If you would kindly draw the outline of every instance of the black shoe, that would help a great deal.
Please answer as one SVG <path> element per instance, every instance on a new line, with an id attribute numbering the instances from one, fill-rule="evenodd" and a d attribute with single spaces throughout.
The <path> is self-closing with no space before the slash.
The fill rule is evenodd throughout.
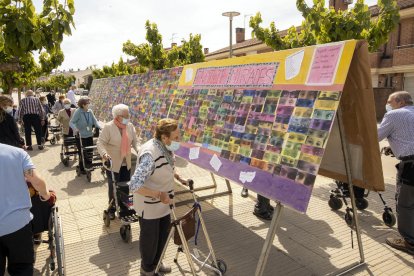
<path id="1" fill-rule="evenodd" d="M 44 148 L 44 146 L 43 145 L 39 145 L 38 148 L 39 150 L 43 150 Z"/>
<path id="2" fill-rule="evenodd" d="M 33 151 L 33 147 L 31 146 L 27 146 L 26 150 L 29 151 Z"/>
<path id="3" fill-rule="evenodd" d="M 272 216 L 273 214 L 271 212 L 267 211 L 261 211 L 255 208 L 253 214 L 259 218 L 266 220 L 272 220 Z"/>
<path id="4" fill-rule="evenodd" d="M 245 198 L 248 197 L 248 189 L 247 188 L 243 188 L 241 192 L 241 197 Z"/>
<path id="5" fill-rule="evenodd" d="M 86 171 L 84 170 L 83 169 L 80 173 L 84 175 L 86 175 Z"/>
<path id="6" fill-rule="evenodd" d="M 274 211 L 274 207 L 271 205 L 269 205 L 268 208 L 269 211 L 273 213 Z"/>

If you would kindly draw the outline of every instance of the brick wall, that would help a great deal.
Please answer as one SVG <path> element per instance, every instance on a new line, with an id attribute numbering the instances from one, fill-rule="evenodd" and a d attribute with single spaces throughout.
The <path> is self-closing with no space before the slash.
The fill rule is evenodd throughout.
<path id="1" fill-rule="evenodd" d="M 385 113 L 385 106 L 388 99 L 389 95 L 395 91 L 391 88 L 374 88 L 374 98 L 376 114 L 376 118 L 379 123 L 382 119 Z"/>
<path id="2" fill-rule="evenodd" d="M 409 18 L 405 19 L 402 19 L 400 22 L 401 26 L 400 39 L 400 46 L 409 45 L 413 44 L 414 42 L 413 38 L 414 34 L 414 18 Z"/>

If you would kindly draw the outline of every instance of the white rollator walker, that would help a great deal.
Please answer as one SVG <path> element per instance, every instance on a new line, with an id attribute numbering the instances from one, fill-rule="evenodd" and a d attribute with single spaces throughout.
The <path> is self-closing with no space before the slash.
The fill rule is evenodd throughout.
<path id="1" fill-rule="evenodd" d="M 110 171 L 112 180 L 113 197 L 111 201 L 109 202 L 108 207 L 103 213 L 103 218 L 105 226 L 108 227 L 110 226 L 110 220 L 109 213 L 111 208 L 115 205 L 115 215 L 119 218 L 121 222 L 120 233 L 122 240 L 127 243 L 131 242 L 132 237 L 130 224 L 138 221 L 139 219 L 133 207 L 133 196 L 129 192 L 129 186 L 127 182 L 118 182 L 115 177 L 114 173 L 112 170 L 112 160 L 110 159 L 103 163 L 104 168 Z"/>
<path id="2" fill-rule="evenodd" d="M 194 201 L 194 205 L 186 214 L 179 218 L 176 217 L 174 204 L 170 204 L 171 213 L 173 218 L 168 238 L 165 247 L 164 247 L 158 264 L 155 270 L 155 274 L 157 274 L 159 270 L 168 246 L 169 241 L 174 235 L 174 243 L 178 246 L 176 255 L 174 259 L 174 263 L 178 263 L 178 257 L 180 252 L 184 252 L 191 269 L 192 274 L 195 275 L 205 267 L 210 270 L 221 276 L 225 274 L 227 266 L 223 260 L 216 259 L 216 257 L 203 219 L 201 213 L 201 207 L 195 196 L 193 187 L 194 183 L 192 179 L 188 180 L 188 185 Z M 190 251 L 188 242 L 198 231 L 196 231 L 195 214 L 198 214 L 198 227 L 201 226 L 205 237 L 209 253 L 204 260 L 201 260 L 197 250 L 195 249 L 193 255 Z M 200 265 L 200 269 L 196 271 L 193 260 Z M 169 194 L 170 198 L 173 199 L 175 195 Z M 206 263 L 210 260 L 210 264 Z"/>
<path id="3" fill-rule="evenodd" d="M 91 182 L 92 172 L 96 169 L 101 169 L 101 172 L 102 176 L 105 176 L 105 171 L 103 167 L 103 163 L 101 159 L 101 157 L 97 150 L 97 145 L 95 144 L 91 146 L 83 146 L 83 142 L 82 140 L 81 133 L 79 132 L 77 133 L 80 145 L 81 151 L 81 156 L 84 168 L 86 172 L 86 177 L 88 182 Z M 76 174 L 77 176 L 81 176 L 81 171 L 79 166 L 77 166 L 76 169 Z M 86 164 L 85 160 L 87 160 L 91 161 L 89 165 Z"/>

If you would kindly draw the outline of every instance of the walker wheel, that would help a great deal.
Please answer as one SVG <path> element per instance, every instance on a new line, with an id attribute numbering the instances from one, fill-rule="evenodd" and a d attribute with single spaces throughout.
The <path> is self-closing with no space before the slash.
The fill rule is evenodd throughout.
<path id="1" fill-rule="evenodd" d="M 107 227 L 109 227 L 111 222 L 110 223 L 110 219 L 109 214 L 107 210 L 104 210 L 103 215 L 104 225 Z"/>
<path id="2" fill-rule="evenodd" d="M 217 259 L 217 267 L 216 267 L 213 262 L 212 266 L 217 268 L 222 274 L 225 274 L 227 270 L 227 266 L 225 262 L 223 260 L 219 259 Z"/>
<path id="3" fill-rule="evenodd" d="M 70 166 L 69 165 L 69 158 L 67 157 L 65 158 L 63 158 L 62 161 L 63 165 L 66 167 Z"/>
<path id="4" fill-rule="evenodd" d="M 343 204 L 342 200 L 332 195 L 331 196 L 328 202 L 329 205 L 332 210 L 338 210 L 342 208 Z"/>
<path id="5" fill-rule="evenodd" d="M 131 242 L 132 238 L 131 232 L 131 228 L 130 225 L 122 225 L 120 229 L 120 233 L 122 240 L 126 243 L 127 243 Z"/>
<path id="6" fill-rule="evenodd" d="M 352 209 L 348 209 L 346 212 L 344 217 L 345 221 L 349 227 L 352 227 L 353 225 L 353 214 Z"/>
<path id="7" fill-rule="evenodd" d="M 91 181 L 91 171 L 86 171 L 86 177 L 88 182 L 90 183 Z"/>
<path id="8" fill-rule="evenodd" d="M 357 200 L 356 198 L 355 204 L 356 202 L 356 206 L 358 210 L 365 210 L 368 206 L 369 205 L 368 201 L 364 198 L 358 198 Z"/>
<path id="9" fill-rule="evenodd" d="M 56 138 L 54 137 L 50 139 L 50 143 L 51 145 L 55 145 L 56 143 Z"/>
<path id="10" fill-rule="evenodd" d="M 392 208 L 386 208 L 384 212 L 382 217 L 384 222 L 388 227 L 392 227 L 394 226 L 396 222 L 396 218 L 391 209 Z"/>
<path id="11" fill-rule="evenodd" d="M 55 270 L 55 263 L 53 262 L 51 263 L 50 264 L 50 270 L 53 271 Z"/>

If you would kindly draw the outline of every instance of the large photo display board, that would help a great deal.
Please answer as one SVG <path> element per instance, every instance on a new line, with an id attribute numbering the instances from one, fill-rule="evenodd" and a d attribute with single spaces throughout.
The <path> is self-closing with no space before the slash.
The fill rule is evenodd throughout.
<path id="1" fill-rule="evenodd" d="M 342 42 L 249 56 L 189 65 L 183 67 L 147 73 L 130 77 L 128 89 L 115 89 L 110 87 L 120 87 L 119 80 L 94 80 L 92 98 L 105 105 L 100 109 L 102 113 L 114 104 L 121 102 L 127 103 L 131 107 L 132 120 L 140 136 L 146 140 L 152 137 L 155 123 L 161 118 L 167 117 L 178 119 L 182 133 L 182 145 L 176 154 L 205 169 L 241 184 L 250 189 L 302 212 L 306 211 L 313 187 L 335 117 L 355 47 L 356 40 Z M 100 113 L 99 119 L 107 120 L 107 116 Z M 108 95 L 114 93 L 121 96 Z M 101 94 L 106 98 L 102 101 Z"/>

